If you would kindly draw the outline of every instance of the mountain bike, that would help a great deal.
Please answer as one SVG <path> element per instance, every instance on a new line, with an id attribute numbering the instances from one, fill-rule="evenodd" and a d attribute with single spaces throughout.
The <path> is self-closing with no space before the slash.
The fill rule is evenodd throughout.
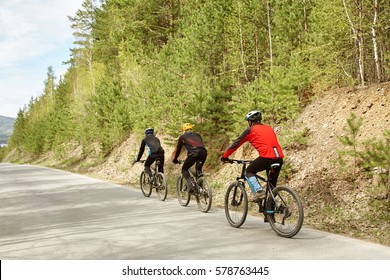
<path id="1" fill-rule="evenodd" d="M 145 170 L 142 171 L 140 177 L 140 184 L 141 190 L 144 196 L 146 197 L 150 197 L 153 188 L 155 189 L 157 193 L 160 200 L 163 201 L 166 199 L 168 190 L 166 182 L 166 179 L 163 173 L 159 172 L 158 171 L 158 167 L 161 163 L 161 159 L 158 158 L 151 166 L 152 174 L 151 181 Z M 139 163 L 143 163 L 147 160 L 140 160 Z"/>
<path id="2" fill-rule="evenodd" d="M 192 168 L 188 169 L 192 183 L 195 187 L 190 190 L 185 179 L 182 174 L 177 178 L 176 187 L 176 192 L 179 204 L 182 206 L 188 206 L 191 196 L 191 195 L 195 196 L 197 203 L 198 207 L 201 211 L 205 213 L 209 211 L 211 207 L 212 203 L 212 190 L 210 185 L 207 179 L 203 173 L 198 173 Z M 179 161 L 179 165 L 183 163 L 183 161 Z"/>
<path id="3" fill-rule="evenodd" d="M 267 170 L 267 178 L 255 174 L 257 179 L 265 183 L 264 187 L 266 196 L 259 202 L 253 202 L 258 204 L 259 209 L 259 213 L 265 214 L 264 221 L 269 223 L 273 230 L 280 236 L 290 238 L 296 235 L 300 230 L 303 224 L 304 214 L 302 203 L 298 195 L 294 190 L 287 186 L 278 186 L 274 188 L 270 181 L 271 174 L 276 168 L 280 168 L 280 163 L 274 163 Z M 245 222 L 248 211 L 248 196 L 245 188 L 248 183 L 246 180 L 246 166 L 252 162 L 248 160 L 242 160 L 230 159 L 228 162 L 242 165 L 241 174 L 236 180 L 229 185 L 225 195 L 225 214 L 228 221 L 231 226 L 238 228 Z"/>

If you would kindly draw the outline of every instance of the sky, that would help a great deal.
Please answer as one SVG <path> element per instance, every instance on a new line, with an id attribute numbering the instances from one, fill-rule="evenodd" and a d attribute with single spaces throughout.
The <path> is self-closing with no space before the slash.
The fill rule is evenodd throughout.
<path id="1" fill-rule="evenodd" d="M 74 39 L 68 16 L 75 16 L 77 10 L 82 8 L 83 0 L 0 0 L 0 115 L 16 118 L 19 110 L 29 103 L 31 97 L 37 97 L 42 94 L 47 74 L 48 67 L 52 65 L 57 81 L 66 71 L 68 66 L 62 63 L 70 59 L 70 50 L 73 46 Z"/>

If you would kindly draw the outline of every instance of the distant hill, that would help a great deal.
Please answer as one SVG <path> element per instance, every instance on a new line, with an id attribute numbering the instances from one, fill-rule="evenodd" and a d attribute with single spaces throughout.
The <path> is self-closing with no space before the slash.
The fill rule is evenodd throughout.
<path id="1" fill-rule="evenodd" d="M 0 144 L 7 144 L 9 136 L 12 134 L 13 130 L 13 126 L 16 119 L 14 118 L 2 116 L 0 114 Z"/>

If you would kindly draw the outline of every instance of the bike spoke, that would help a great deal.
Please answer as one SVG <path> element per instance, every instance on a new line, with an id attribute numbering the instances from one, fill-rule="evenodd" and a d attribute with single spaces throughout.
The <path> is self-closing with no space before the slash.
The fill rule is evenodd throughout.
<path id="1" fill-rule="evenodd" d="M 303 210 L 302 205 L 297 194 L 293 191 L 287 187 L 279 187 L 274 190 L 275 196 L 275 201 L 268 205 L 273 205 L 274 212 L 272 215 L 272 219 L 270 223 L 272 227 L 280 236 L 287 237 L 291 237 L 297 234 L 302 226 L 303 220 Z"/>
<path id="2" fill-rule="evenodd" d="M 176 184 L 176 193 L 179 204 L 183 206 L 187 206 L 190 200 L 190 195 L 188 191 L 187 192 L 186 180 L 181 176 L 178 177 Z"/>
<path id="3" fill-rule="evenodd" d="M 243 184 L 238 182 L 233 182 L 229 187 L 226 194 L 225 199 L 225 214 L 228 221 L 233 227 L 240 227 L 244 222 L 246 218 L 248 210 L 248 202 L 247 198 Z"/>
<path id="4" fill-rule="evenodd" d="M 202 177 L 198 181 L 196 198 L 199 209 L 203 212 L 207 212 L 210 210 L 212 202 L 212 192 L 209 183 L 206 178 Z"/>

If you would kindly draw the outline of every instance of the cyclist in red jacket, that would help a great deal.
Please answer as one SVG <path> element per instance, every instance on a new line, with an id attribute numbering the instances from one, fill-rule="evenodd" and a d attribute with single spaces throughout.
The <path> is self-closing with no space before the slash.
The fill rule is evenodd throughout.
<path id="1" fill-rule="evenodd" d="M 176 149 L 174 153 L 172 163 L 177 164 L 180 153 L 183 146 L 187 149 L 187 157 L 182 166 L 182 174 L 186 181 L 190 191 L 192 187 L 193 187 L 188 169 L 196 163 L 195 168 L 198 175 L 202 173 L 202 168 L 206 160 L 207 156 L 207 151 L 203 143 L 202 137 L 197 133 L 193 132 L 193 126 L 189 123 L 185 123 L 182 127 L 183 134 L 179 137 Z"/>
<path id="2" fill-rule="evenodd" d="M 282 150 L 279 144 L 275 133 L 272 127 L 261 123 L 262 117 L 261 112 L 255 110 L 250 112 L 245 116 L 249 126 L 226 151 L 223 155 L 221 159 L 222 162 L 229 162 L 229 156 L 239 148 L 245 142 L 249 141 L 252 145 L 259 153 L 259 157 L 254 160 L 247 168 L 246 177 L 252 190 L 255 194 L 253 202 L 258 202 L 265 197 L 265 193 L 254 175 L 258 172 L 269 169 L 271 164 L 279 163 L 282 167 L 284 155 Z M 271 175 L 271 183 L 275 188 L 279 174 L 281 168 L 277 168 Z"/>

